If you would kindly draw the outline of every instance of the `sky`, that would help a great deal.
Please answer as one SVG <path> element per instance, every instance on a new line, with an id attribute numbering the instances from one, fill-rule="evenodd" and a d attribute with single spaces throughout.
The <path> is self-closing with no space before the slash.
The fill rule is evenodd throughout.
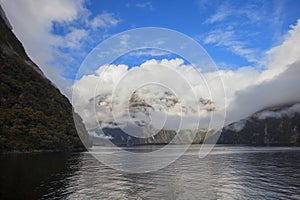
<path id="1" fill-rule="evenodd" d="M 294 0 L 245 1 L 203 0 L 178 1 L 156 0 L 151 1 L 111 0 L 26 0 L 0 0 L 1 5 L 13 27 L 13 31 L 24 45 L 26 51 L 32 60 L 37 63 L 45 74 L 67 97 L 71 98 L 73 86 L 80 83 L 89 85 L 93 80 L 87 77 L 97 77 L 97 72 L 76 76 L 79 68 L 91 51 L 104 41 L 121 32 L 136 28 L 151 27 L 157 27 L 170 29 L 186 35 L 202 46 L 217 66 L 216 72 L 207 73 L 203 77 L 217 76 L 222 78 L 226 92 L 227 101 L 219 110 L 227 109 L 228 115 L 227 123 L 240 119 L 262 108 L 272 105 L 299 101 L 299 90 L 295 85 L 299 85 L 300 39 L 300 1 Z M 146 71 L 142 66 L 153 58 L 156 65 L 160 65 L 165 58 L 164 65 L 175 61 L 178 71 L 189 68 L 192 63 L 188 63 L 184 60 L 175 60 L 181 56 L 170 54 L 163 55 L 154 51 L 150 53 L 143 53 L 126 56 L 120 58 L 110 65 L 111 77 L 120 75 L 122 70 L 129 71 L 136 66 L 141 67 L 137 70 L 142 74 Z M 89 93 L 87 99 L 93 98 L 94 93 Z M 116 79 L 111 78 L 111 85 Z M 283 92 L 278 92 L 279 88 Z"/>
<path id="2" fill-rule="evenodd" d="M 1 4 L 14 28 L 14 32 L 23 43 L 28 54 L 42 69 L 51 80 L 54 75 L 73 80 L 76 72 L 86 55 L 103 40 L 113 35 L 133 28 L 146 27 L 162 27 L 181 32 L 198 41 L 205 49 L 221 69 L 235 69 L 244 66 L 264 67 L 260 61 L 266 51 L 282 42 L 284 36 L 290 28 L 290 25 L 295 24 L 300 16 L 300 2 L 296 0 L 284 1 L 208 1 L 192 0 L 187 2 L 177 1 L 170 2 L 165 0 L 148 1 L 90 0 L 62 0 L 50 1 L 44 0 L 40 1 L 30 0 L 26 1 L 14 0 L 1 0 Z"/>

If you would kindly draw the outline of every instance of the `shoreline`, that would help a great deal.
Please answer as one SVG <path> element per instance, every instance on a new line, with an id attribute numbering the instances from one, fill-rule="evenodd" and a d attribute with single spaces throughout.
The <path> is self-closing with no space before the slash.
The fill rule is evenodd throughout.
<path id="1" fill-rule="evenodd" d="M 73 153 L 88 152 L 89 150 L 85 148 L 76 148 L 76 149 L 56 150 L 42 150 L 22 151 L 16 151 L 18 150 L 12 151 L 6 151 L 0 152 L 0 156 L 3 155 L 9 155 L 16 154 L 14 155 L 23 154 L 31 154 L 50 153 Z M 259 145 L 239 144 L 215 144 L 215 146 L 232 147 L 290 147 L 300 147 L 299 145 Z M 125 147 L 129 148 L 131 147 L 150 146 L 162 146 L 169 145 L 166 143 L 161 143 L 157 144 L 146 144 L 122 145 L 116 145 L 116 147 Z M 91 147 L 111 147 L 109 146 L 95 145 Z M 169 144 L 172 145 L 188 145 L 186 144 Z M 203 144 L 192 143 L 194 144 L 189 144 L 192 145 L 201 145 Z"/>
<path id="2" fill-rule="evenodd" d="M 77 148 L 75 149 L 67 149 L 63 150 L 57 149 L 59 150 L 38 150 L 22 151 L 15 150 L 13 151 L 2 151 L 1 150 L 0 155 L 17 154 L 31 154 L 48 153 L 69 153 L 84 152 L 89 151 L 85 148 Z"/>
<path id="3" fill-rule="evenodd" d="M 130 147 L 147 146 L 157 146 L 174 145 L 201 145 L 204 143 L 200 143 L 184 144 L 185 143 L 180 144 L 176 144 L 170 143 L 172 144 L 166 143 L 158 143 L 152 144 L 149 143 L 145 144 L 129 144 L 131 145 L 123 144 L 115 144 L 116 147 Z M 237 146 L 254 147 L 300 147 L 300 145 L 288 145 L 284 144 L 280 145 L 281 144 L 273 145 L 261 145 L 243 144 L 226 144 L 216 143 L 215 146 Z M 111 146 L 99 145 L 93 145 L 93 147 L 109 147 Z M 203 144 L 206 145 L 211 145 L 209 144 Z"/>

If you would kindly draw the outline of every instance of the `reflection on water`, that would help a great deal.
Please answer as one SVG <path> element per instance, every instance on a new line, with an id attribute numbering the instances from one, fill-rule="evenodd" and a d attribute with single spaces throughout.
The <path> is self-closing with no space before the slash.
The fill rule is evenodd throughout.
<path id="1" fill-rule="evenodd" d="M 158 171 L 145 174 L 130 174 L 114 170 L 102 164 L 87 153 L 57 153 L 14 155 L 4 155 L 0 157 L 0 199 L 22 198 L 31 199 L 51 199 L 55 198 L 80 199 L 274 199 L 300 199 L 300 148 L 262 147 L 216 147 L 210 155 L 203 159 L 198 158 L 199 145 L 193 145 L 184 155 L 169 166 Z M 139 148 L 143 151 L 148 148 L 154 148 L 152 147 L 133 147 Z M 181 146 L 174 146 L 175 149 Z"/>

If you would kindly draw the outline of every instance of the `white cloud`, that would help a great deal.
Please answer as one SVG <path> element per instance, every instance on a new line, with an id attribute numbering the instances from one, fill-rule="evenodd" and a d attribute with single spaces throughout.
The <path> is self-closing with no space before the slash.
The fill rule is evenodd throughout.
<path id="1" fill-rule="evenodd" d="M 84 76 L 74 84 L 73 97 L 73 105 L 81 115 L 91 129 L 97 126 L 97 121 L 101 121 L 103 126 L 109 126 L 110 122 L 114 121 L 112 113 L 119 124 L 125 124 L 132 120 L 127 117 L 128 102 L 135 91 L 137 101 L 129 101 L 136 105 L 143 104 L 152 106 L 150 107 L 132 106 L 131 113 L 139 122 L 148 120 L 145 112 L 150 113 L 152 125 L 156 128 L 164 126 L 170 129 L 176 129 L 181 116 L 187 119 L 189 118 L 189 122 L 181 125 L 186 128 L 194 125 L 194 123 L 199 117 L 197 111 L 201 99 L 210 99 L 210 95 L 205 81 L 193 67 L 188 65 L 184 65 L 182 59 L 175 59 L 171 60 L 161 60 L 163 61 L 150 60 L 144 63 L 139 66 L 128 69 L 127 65 L 108 65 L 102 66 L 92 75 L 88 75 Z M 215 106 L 208 103 L 200 108 L 201 115 L 210 118 L 210 112 L 207 110 Z M 93 109 L 94 97 L 96 100 L 97 119 L 95 122 Z M 165 124 L 161 124 L 166 116 L 168 119 Z M 139 109 L 144 109 L 148 110 L 143 112 Z M 206 123 L 204 127 L 209 126 Z"/>
<path id="2" fill-rule="evenodd" d="M 285 37 L 285 41 L 280 45 L 273 48 L 268 51 L 268 55 L 266 63 L 267 69 L 261 73 L 256 77 L 254 82 L 243 90 L 236 93 L 234 99 L 229 107 L 228 117 L 229 116 L 228 121 L 236 121 L 266 107 L 283 104 L 295 103 L 300 102 L 300 90 L 298 86 L 300 85 L 300 48 L 298 44 L 300 43 L 300 20 L 298 20 L 297 25 L 291 27 L 292 28 Z"/>
<path id="3" fill-rule="evenodd" d="M 203 127 L 208 127 L 211 115 L 210 109 L 215 109 L 215 114 L 221 116 L 217 119 L 222 120 L 222 114 L 224 110 L 234 99 L 235 93 L 244 89 L 251 85 L 258 78 L 260 73 L 249 67 L 240 68 L 238 71 L 224 71 L 210 72 L 202 74 L 203 80 L 197 71 L 191 66 L 184 64 L 183 60 L 179 59 L 158 61 L 154 60 L 150 60 L 136 67 L 130 69 L 125 65 L 108 65 L 102 66 L 92 75 L 88 75 L 84 76 L 74 84 L 73 97 L 73 104 L 77 110 L 91 129 L 97 126 L 97 121 L 101 121 L 101 126 L 108 126 L 114 119 L 111 110 L 114 104 L 118 111 L 114 116 L 122 116 L 126 110 L 126 96 L 133 93 L 135 87 L 138 88 L 143 85 L 143 81 L 147 80 L 151 77 L 155 77 L 153 82 L 162 83 L 174 90 L 177 95 L 179 103 L 168 107 L 166 103 L 173 101 L 165 99 L 165 90 L 153 87 L 141 89 L 138 96 L 154 108 L 155 112 L 152 113 L 154 121 L 151 121 L 158 127 L 162 117 L 168 116 L 169 121 L 164 125 L 171 129 L 179 125 L 178 120 L 175 116 L 181 116 L 194 122 L 200 117 L 194 112 L 198 108 L 192 103 L 195 94 L 199 106 L 200 104 L 200 98 L 213 100 L 213 104 L 209 105 L 201 105 L 200 110 L 201 119 Z M 98 108 L 97 119 L 95 121 L 93 101 L 91 101 L 95 96 L 99 105 L 95 107 Z M 221 83 L 217 81 L 221 76 L 226 91 L 227 105 L 225 101 L 224 91 Z M 142 115 L 136 114 L 137 120 L 144 121 L 148 121 Z M 184 86 L 182 79 L 178 79 L 178 75 L 188 81 L 189 86 Z M 128 118 L 125 118 L 121 120 L 123 125 Z M 167 66 L 172 72 L 163 69 Z M 126 79 L 126 82 L 120 83 L 121 79 Z M 117 95 L 112 95 L 114 88 Z M 99 85 L 98 89 L 95 89 L 97 84 Z M 187 127 L 192 124 L 187 123 Z M 116 89 L 117 85 L 121 88 Z M 208 91 L 207 86 L 210 87 Z M 210 92 L 213 93 L 212 97 Z"/>
<path id="4" fill-rule="evenodd" d="M 60 87 L 64 93 L 67 93 L 66 82 L 60 75 L 61 69 L 49 66 L 47 63 L 54 60 L 53 54 L 53 50 L 65 43 L 67 39 L 52 33 L 53 27 L 52 28 L 53 22 L 66 23 L 73 21 L 83 12 L 84 12 L 83 1 L 79 0 L 71 1 L 73 0 L 41 1 L 30 0 L 26 1 L 18 0 L 2 0 L 1 4 L 13 27 L 13 31 L 21 41 L 23 44 L 29 57 L 40 67 L 47 77 Z M 70 80 L 68 84 L 71 84 Z"/>
<path id="5" fill-rule="evenodd" d="M 300 19 L 298 19 L 297 24 L 291 26 L 291 30 L 285 35 L 283 43 L 273 48 L 266 52 L 266 56 L 265 61 L 269 63 L 263 63 L 266 64 L 269 70 L 265 71 L 262 75 L 262 79 L 270 79 L 277 75 L 278 74 L 286 70 L 289 66 L 290 65 L 298 61 L 299 61 L 300 49 L 300 36 Z"/>
<path id="6" fill-rule="evenodd" d="M 288 66 L 287 70 L 271 79 L 262 82 L 257 84 L 254 84 L 235 94 L 235 98 L 229 106 L 228 115 L 228 121 L 236 121 L 242 118 L 244 118 L 255 112 L 267 107 L 280 105 L 291 104 L 295 103 L 300 102 L 300 87 L 299 89 L 300 81 L 300 61 Z"/>
<path id="7" fill-rule="evenodd" d="M 15 1 L 17 0 L 8 1 L 2 0 L 1 4 L 7 15 L 13 27 L 13 31 L 17 36 L 23 43 L 29 55 L 33 60 L 39 64 L 42 64 L 42 69 L 45 62 L 52 59 L 51 56 L 51 49 L 49 43 L 52 46 L 56 46 L 60 44 L 62 39 L 58 36 L 51 34 L 53 21 L 62 22 L 67 22 L 72 20 L 77 17 L 78 11 L 82 8 L 79 1 L 47 1 L 47 5 L 45 1 L 36 1 L 32 0 L 26 1 Z"/>

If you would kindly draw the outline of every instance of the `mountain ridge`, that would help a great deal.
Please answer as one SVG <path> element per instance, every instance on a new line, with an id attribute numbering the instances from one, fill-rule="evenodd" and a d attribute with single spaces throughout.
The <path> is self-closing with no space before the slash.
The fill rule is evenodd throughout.
<path id="1" fill-rule="evenodd" d="M 271 106 L 256 112 L 250 116 L 246 118 L 236 122 L 234 122 L 223 128 L 220 137 L 218 141 L 219 144 L 241 144 L 245 145 L 266 146 L 300 146 L 300 104 L 299 103 L 295 104 L 284 104 L 276 106 Z"/>

